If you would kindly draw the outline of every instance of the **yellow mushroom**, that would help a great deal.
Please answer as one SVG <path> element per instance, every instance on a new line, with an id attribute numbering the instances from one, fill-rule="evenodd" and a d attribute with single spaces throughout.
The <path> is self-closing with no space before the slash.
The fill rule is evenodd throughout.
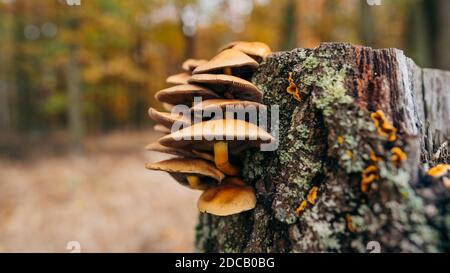
<path id="1" fill-rule="evenodd" d="M 312 187 L 307 196 L 307 199 L 310 204 L 315 205 L 317 199 L 317 195 L 318 187 L 314 186 L 315 187 Z"/>
<path id="2" fill-rule="evenodd" d="M 382 110 L 378 110 L 375 112 L 371 113 L 371 118 L 373 121 L 379 135 L 385 138 L 389 141 L 392 142 L 396 140 L 396 134 L 397 130 L 387 119 L 384 114 Z"/>
<path id="3" fill-rule="evenodd" d="M 165 136 L 159 139 L 159 143 L 165 146 L 182 148 L 181 147 L 191 146 L 197 150 L 202 151 L 214 151 L 214 160 L 216 167 L 227 175 L 234 176 L 239 173 L 239 169 L 229 162 L 229 153 L 237 153 L 251 147 L 256 147 L 263 143 L 268 143 L 274 141 L 273 137 L 267 132 L 255 125 L 242 120 L 228 119 L 223 119 L 219 120 L 211 120 L 198 123 Z"/>
<path id="4" fill-rule="evenodd" d="M 220 184 L 205 190 L 199 198 L 197 205 L 200 212 L 208 213 L 219 216 L 226 216 L 253 209 L 256 204 L 256 196 L 253 188 L 246 185 L 243 181 L 236 177 L 230 177 L 232 178 L 227 178 Z"/>
<path id="5" fill-rule="evenodd" d="M 145 168 L 152 170 L 166 171 L 177 181 L 183 185 L 195 190 L 204 190 L 221 182 L 226 176 L 220 171 L 210 162 L 202 159 L 188 158 L 175 158 L 154 163 L 147 163 Z"/>
<path id="6" fill-rule="evenodd" d="M 305 209 L 307 205 L 307 201 L 305 200 L 303 200 L 296 209 L 295 211 L 297 215 L 300 215 Z"/>
<path id="7" fill-rule="evenodd" d="M 407 157 L 405 153 L 398 147 L 393 147 L 391 150 L 392 155 L 390 159 L 395 165 L 399 165 L 401 162 L 405 161 Z"/>

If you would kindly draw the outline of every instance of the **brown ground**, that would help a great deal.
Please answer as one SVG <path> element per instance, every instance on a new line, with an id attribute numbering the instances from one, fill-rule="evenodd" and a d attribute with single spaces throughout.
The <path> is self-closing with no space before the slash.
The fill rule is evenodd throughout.
<path id="1" fill-rule="evenodd" d="M 144 168 L 144 162 L 164 159 L 164 155 L 146 151 L 142 148 L 158 135 L 148 133 L 120 133 L 87 139 L 85 156 L 77 157 L 62 154 L 35 151 L 31 157 L 26 159 L 10 159 L 11 157 L 0 156 L 0 252 L 67 252 L 66 245 L 69 241 L 80 241 L 82 252 L 170 252 L 193 251 L 194 228 L 196 223 L 196 199 L 199 193 L 180 186 L 165 173 L 149 171 Z"/>

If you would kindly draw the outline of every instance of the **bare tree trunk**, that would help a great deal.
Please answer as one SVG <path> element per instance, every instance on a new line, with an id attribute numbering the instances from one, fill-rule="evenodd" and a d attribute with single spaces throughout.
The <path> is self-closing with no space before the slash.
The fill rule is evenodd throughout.
<path id="1" fill-rule="evenodd" d="M 67 77 L 68 103 L 68 110 L 69 126 L 71 134 L 72 149 L 75 154 L 80 154 L 82 151 L 83 125 L 82 119 L 81 98 L 81 89 L 80 72 L 79 65 L 77 61 L 77 45 L 71 45 L 69 49 L 69 54 L 67 68 Z"/>
<path id="2" fill-rule="evenodd" d="M 448 151 L 441 153 L 438 158 L 432 156 L 445 140 L 450 139 L 450 72 L 419 68 L 398 49 L 374 49 L 338 43 L 326 43 L 315 49 L 300 49 L 272 54 L 260 67 L 252 80 L 264 93 L 265 105 L 280 105 L 280 147 L 274 152 L 247 151 L 242 177 L 257 189 L 257 207 L 251 211 L 227 217 L 219 217 L 201 214 L 197 228 L 196 245 L 199 252 L 366 252 L 369 243 L 379 245 L 382 252 L 429 252 L 449 250 L 449 228 L 447 207 L 450 193 L 443 185 L 424 175 L 424 165 L 450 161 Z M 387 140 L 378 134 L 370 115 L 380 109 L 397 130 L 395 140 Z M 305 85 L 300 103 L 286 92 L 289 72 L 292 72 L 296 83 Z M 374 166 L 378 177 L 365 192 L 361 188 L 361 174 L 370 164 Z M 314 186 L 318 189 L 316 204 L 308 202 L 304 211 L 295 211 Z M 400 163 L 392 160 L 394 146 L 404 151 L 407 159 Z M 369 155 L 375 153 L 375 159 Z"/>
<path id="3" fill-rule="evenodd" d="M 0 51 L 3 54 L 0 54 L 0 132 L 11 132 L 13 129 L 13 121 L 14 117 L 13 108 L 11 106 L 13 102 L 15 90 L 13 68 L 14 44 L 13 46 L 14 38 L 14 18 L 11 11 L 7 11 L 2 18 L 0 29 L 3 31 L 3 40 L 1 44 Z"/>
<path id="4" fill-rule="evenodd" d="M 449 48 L 450 42 L 450 18 L 449 14 L 450 8 L 450 1 L 446 0 L 437 0 L 436 7 L 437 32 L 436 43 L 436 51 L 437 55 L 436 60 L 436 67 L 443 69 L 450 69 L 450 52 Z"/>
<path id="5" fill-rule="evenodd" d="M 282 34 L 283 39 L 281 48 L 284 49 L 295 48 L 297 45 L 297 22 L 298 24 L 297 15 L 297 0 L 287 0 L 284 9 L 284 19 L 282 23 L 282 30 L 281 28 Z"/>

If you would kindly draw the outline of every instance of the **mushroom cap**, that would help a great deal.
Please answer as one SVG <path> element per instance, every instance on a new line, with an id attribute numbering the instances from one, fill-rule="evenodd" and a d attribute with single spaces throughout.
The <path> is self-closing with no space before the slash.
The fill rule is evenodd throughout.
<path id="1" fill-rule="evenodd" d="M 188 126 L 192 123 L 190 123 L 190 119 L 182 115 L 176 115 L 169 112 L 162 112 L 158 111 L 151 107 L 150 107 L 148 111 L 149 116 L 155 121 L 168 128 L 171 128 L 174 123 L 177 122 L 182 122 L 180 123 L 184 125 L 182 126 Z"/>
<path id="2" fill-rule="evenodd" d="M 427 174 L 436 178 L 438 178 L 442 177 L 446 175 L 450 172 L 450 164 L 439 164 L 433 167 L 428 170 Z"/>
<path id="3" fill-rule="evenodd" d="M 256 197 L 254 189 L 250 186 L 238 185 L 226 181 L 229 179 L 225 179 L 220 185 L 209 188 L 203 192 L 201 196 L 199 197 L 197 205 L 200 212 L 208 213 L 220 216 L 226 216 L 253 209 L 256 204 Z"/>
<path id="4" fill-rule="evenodd" d="M 254 107 L 258 108 L 265 105 L 252 101 L 239 100 L 233 99 L 210 99 L 201 102 L 192 106 L 191 109 L 193 111 L 203 111 L 215 109 L 219 108 L 223 110 L 226 110 L 227 106 L 242 107 L 254 106 Z"/>
<path id="5" fill-rule="evenodd" d="M 210 161 L 214 161 L 214 158 L 212 154 L 204 152 L 192 151 L 192 150 L 176 148 L 164 146 L 162 145 L 158 142 L 154 142 L 147 145 L 146 149 L 150 151 L 154 151 L 183 157 L 200 158 Z"/>
<path id="6" fill-rule="evenodd" d="M 260 42 L 253 42 L 239 41 L 235 41 L 228 44 L 227 44 L 219 49 L 219 52 L 232 48 L 233 49 L 238 50 L 253 57 L 264 59 L 271 53 L 271 49 L 270 48 L 267 44 Z"/>
<path id="7" fill-rule="evenodd" d="M 205 100 L 215 98 L 221 98 L 218 94 L 204 87 L 196 85 L 188 84 L 184 84 L 182 85 L 178 85 L 158 91 L 155 95 L 156 99 L 162 102 L 168 103 L 173 105 L 182 104 L 191 106 L 194 99 L 194 97 L 200 97 Z"/>
<path id="8" fill-rule="evenodd" d="M 259 65 L 255 60 L 244 53 L 238 50 L 232 49 L 227 49 L 222 51 L 206 63 L 199 66 L 193 70 L 192 74 L 197 74 L 217 72 L 221 72 L 225 68 L 234 68 L 245 71 L 252 71 L 256 69 Z"/>
<path id="9" fill-rule="evenodd" d="M 171 111 L 173 108 L 175 106 L 168 103 L 162 103 L 163 108 L 167 111 Z"/>
<path id="10" fill-rule="evenodd" d="M 190 78 L 190 74 L 184 72 L 169 76 L 166 80 L 166 83 L 171 84 L 176 84 L 174 85 L 183 84 L 187 84 L 188 79 Z"/>
<path id="11" fill-rule="evenodd" d="M 195 59 L 189 58 L 191 59 L 188 59 L 182 63 L 182 69 L 186 71 L 191 72 L 197 67 L 208 62 L 207 60 L 201 59 Z"/>
<path id="12" fill-rule="evenodd" d="M 192 76 L 187 82 L 197 84 L 204 85 L 208 87 L 212 90 L 221 93 L 226 93 L 230 94 L 233 98 L 252 101 L 260 102 L 262 101 L 263 93 L 259 91 L 257 87 L 248 81 L 235 76 L 230 75 L 218 74 L 197 74 Z"/>
<path id="13" fill-rule="evenodd" d="M 225 175 L 221 171 L 217 169 L 213 163 L 202 159 L 194 158 L 175 158 L 153 163 L 147 163 L 145 168 L 152 170 L 166 171 L 176 180 L 180 183 L 185 186 L 189 186 L 188 182 L 186 178 L 187 175 L 199 175 L 201 179 L 202 183 L 210 185 L 216 184 L 224 179 Z"/>
<path id="14" fill-rule="evenodd" d="M 153 130 L 159 132 L 166 134 L 170 134 L 171 133 L 171 129 L 164 126 L 160 124 L 157 124 L 153 126 Z"/>
<path id="15" fill-rule="evenodd" d="M 213 119 L 208 121 L 197 123 L 191 126 L 172 133 L 159 139 L 159 143 L 165 146 L 172 147 L 184 147 L 188 146 L 193 147 L 198 150 L 207 151 L 213 151 L 215 141 L 227 141 L 230 148 L 229 151 L 234 154 L 251 147 L 255 147 L 262 143 L 269 143 L 275 139 L 267 132 L 255 125 L 242 120 L 228 119 L 221 119 L 217 120 Z"/>

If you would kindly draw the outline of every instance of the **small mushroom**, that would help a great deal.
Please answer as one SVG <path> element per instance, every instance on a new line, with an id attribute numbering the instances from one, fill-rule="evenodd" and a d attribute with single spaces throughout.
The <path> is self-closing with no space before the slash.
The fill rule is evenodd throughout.
<path id="1" fill-rule="evenodd" d="M 187 84 L 188 79 L 190 78 L 190 74 L 183 72 L 181 73 L 180 73 L 170 76 L 166 79 L 166 83 L 171 84 L 178 85 Z"/>
<path id="2" fill-rule="evenodd" d="M 172 133 L 161 138 L 159 141 L 162 145 L 170 147 L 183 147 L 190 146 L 199 150 L 214 151 L 214 160 L 218 169 L 228 175 L 238 175 L 239 169 L 232 165 L 229 161 L 229 148 L 232 153 L 237 153 L 247 148 L 257 146 L 262 143 L 267 143 L 274 140 L 272 136 L 262 129 L 255 125 L 242 120 L 226 119 L 210 120 L 195 124 L 191 126 Z"/>
<path id="3" fill-rule="evenodd" d="M 203 85 L 216 92 L 224 95 L 222 96 L 228 99 L 236 99 L 253 101 L 257 102 L 261 102 L 263 95 L 261 91 L 259 91 L 257 87 L 248 81 L 235 76 L 228 75 L 206 74 L 197 74 L 192 76 L 188 81 L 189 83 Z"/>
<path id="4" fill-rule="evenodd" d="M 192 73 L 197 74 L 211 73 L 216 74 L 239 75 L 243 74 L 250 73 L 256 69 L 260 65 L 255 60 L 242 52 L 238 50 L 232 49 L 226 49 L 214 57 L 209 61 L 195 68 Z"/>
<path id="5" fill-rule="evenodd" d="M 444 185 L 446 188 L 450 188 L 450 164 L 439 164 L 429 169 L 427 173 L 428 175 L 438 179 L 442 179 L 442 181 Z"/>
<path id="6" fill-rule="evenodd" d="M 226 176 L 220 171 L 210 162 L 202 159 L 192 158 L 175 158 L 154 163 L 147 163 L 145 168 L 152 170 L 166 171 L 176 180 L 183 185 L 193 189 L 204 190 L 221 182 Z"/>
<path id="7" fill-rule="evenodd" d="M 208 62 L 207 60 L 201 59 L 195 59 L 189 58 L 191 59 L 188 59 L 182 63 L 182 69 L 188 72 L 192 73 L 192 72 L 195 68 Z"/>
<path id="8" fill-rule="evenodd" d="M 218 186 L 211 187 L 204 191 L 198 200 L 198 208 L 200 212 L 208 213 L 219 216 L 226 216 L 250 210 L 254 208 L 256 204 L 256 196 L 253 188 L 244 184 L 239 178 L 231 177 L 232 178 L 227 178 Z"/>
<path id="9" fill-rule="evenodd" d="M 150 107 L 148 111 L 149 116 L 155 121 L 160 124 L 167 128 L 172 128 L 172 126 L 175 122 L 179 122 L 181 124 L 185 127 L 189 126 L 191 124 L 191 120 L 188 118 L 182 115 L 173 115 L 172 113 L 166 112 L 162 112 L 158 111 L 151 107 Z"/>
<path id="10" fill-rule="evenodd" d="M 214 157 L 210 153 L 197 151 L 193 150 L 176 148 L 164 146 L 162 145 L 158 142 L 149 143 L 146 147 L 147 150 L 152 151 L 174 155 L 182 157 L 199 158 L 201 158 L 210 161 L 214 161 Z"/>
<path id="11" fill-rule="evenodd" d="M 160 124 L 157 124 L 153 126 L 153 130 L 159 132 L 166 134 L 167 134 L 171 133 L 171 129 L 164 126 Z"/>
<path id="12" fill-rule="evenodd" d="M 265 59 L 271 52 L 271 50 L 269 46 L 261 42 L 250 42 L 240 41 L 236 41 L 228 44 L 220 48 L 219 51 L 220 52 L 231 48 L 232 49 L 238 50 L 250 56 L 259 62 Z"/>
<path id="13" fill-rule="evenodd" d="M 194 104 L 191 108 L 192 111 L 205 111 L 217 109 L 226 110 L 227 106 L 240 107 L 244 107 L 253 106 L 257 108 L 264 106 L 264 105 L 257 102 L 251 101 L 242 100 L 230 99 L 209 99 L 197 104 Z"/>
<path id="14" fill-rule="evenodd" d="M 392 142 L 396 140 L 396 135 L 397 129 L 389 122 L 385 116 L 383 111 L 379 110 L 370 114 L 373 121 L 379 135 L 387 139 L 388 141 Z"/>
<path id="15" fill-rule="evenodd" d="M 401 162 L 405 161 L 407 157 L 405 153 L 398 147 L 393 147 L 391 150 L 392 155 L 391 158 L 390 158 L 393 163 L 398 166 Z"/>
<path id="16" fill-rule="evenodd" d="M 155 95 L 155 98 L 160 101 L 166 103 L 173 105 L 183 104 L 184 105 L 192 106 L 192 102 L 194 101 L 194 97 L 200 97 L 204 100 L 219 98 L 221 97 L 218 94 L 204 87 L 196 85 L 188 84 L 181 84 L 183 85 L 178 85 L 158 91 Z"/>

